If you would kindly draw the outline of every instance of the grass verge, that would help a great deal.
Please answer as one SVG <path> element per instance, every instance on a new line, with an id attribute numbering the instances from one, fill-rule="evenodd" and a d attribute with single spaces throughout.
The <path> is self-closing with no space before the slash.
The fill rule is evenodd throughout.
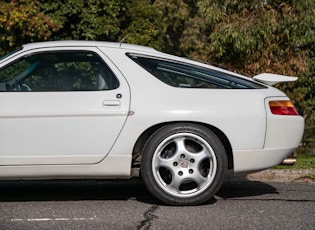
<path id="1" fill-rule="evenodd" d="M 303 170 L 307 169 L 312 171 L 301 178 L 299 179 L 308 179 L 312 181 L 315 181 L 315 158 L 314 156 L 306 155 L 299 155 L 298 157 L 297 155 L 296 161 L 294 165 L 279 165 L 272 168 L 275 169 L 288 169 L 299 170 L 299 169 Z"/>
<path id="2" fill-rule="evenodd" d="M 314 169 L 315 171 L 315 158 L 314 156 L 306 155 L 299 155 L 298 157 L 297 155 L 296 161 L 294 165 L 279 165 L 274 167 L 274 169 Z"/>

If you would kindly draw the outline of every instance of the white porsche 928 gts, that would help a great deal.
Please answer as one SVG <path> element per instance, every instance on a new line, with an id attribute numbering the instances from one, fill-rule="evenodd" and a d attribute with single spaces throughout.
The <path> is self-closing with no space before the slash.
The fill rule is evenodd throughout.
<path id="1" fill-rule="evenodd" d="M 221 186 L 226 175 L 230 172 L 235 174 L 246 173 L 262 170 L 280 163 L 298 147 L 304 130 L 304 120 L 297 112 L 287 96 L 271 85 L 278 83 L 297 80 L 297 78 L 271 74 L 259 74 L 252 79 L 225 70 L 190 60 L 159 52 L 151 48 L 120 43 L 77 41 L 61 41 L 28 44 L 8 55 L 0 59 L 0 179 L 4 180 L 112 178 L 129 178 L 140 174 L 148 189 L 156 198 L 168 204 L 177 205 L 195 205 L 205 202 L 213 196 Z"/>

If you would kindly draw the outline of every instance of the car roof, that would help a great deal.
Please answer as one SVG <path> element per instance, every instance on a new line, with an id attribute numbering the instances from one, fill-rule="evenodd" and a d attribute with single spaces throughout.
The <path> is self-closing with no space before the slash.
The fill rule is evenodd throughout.
<path id="1" fill-rule="evenodd" d="M 196 64 L 208 68 L 214 69 L 223 72 L 239 77 L 248 79 L 248 77 L 220 68 L 207 64 L 184 58 L 172 55 L 166 53 L 160 52 L 151 47 L 131 44 L 127 43 L 116 42 L 100 41 L 95 41 L 73 40 L 64 40 L 60 41 L 49 41 L 30 43 L 23 45 L 23 50 L 28 50 L 42 48 L 65 47 L 105 47 L 110 48 L 125 49 L 129 51 L 137 51 L 141 53 L 147 54 L 151 53 L 152 54 L 157 54 L 159 57 L 170 58 L 174 60 L 179 60 L 187 62 L 185 63 Z"/>
<path id="2" fill-rule="evenodd" d="M 73 46 L 74 47 L 101 47 L 116 48 L 134 50 L 150 52 L 158 52 L 158 51 L 151 47 L 144 46 L 131 44 L 115 42 L 95 41 L 89 41 L 69 40 L 65 40 L 63 41 L 52 41 L 38 42 L 25 44 L 24 43 L 23 48 L 28 50 L 29 49 L 45 48 L 56 47 L 69 47 Z"/>

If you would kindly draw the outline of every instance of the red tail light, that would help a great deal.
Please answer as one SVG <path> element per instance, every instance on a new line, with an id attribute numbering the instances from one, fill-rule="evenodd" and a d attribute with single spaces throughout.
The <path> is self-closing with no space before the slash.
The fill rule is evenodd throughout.
<path id="1" fill-rule="evenodd" d="M 280 115 L 298 115 L 298 113 L 293 104 L 291 101 L 285 100 L 287 101 L 270 101 L 269 104 L 270 109 L 273 114 Z"/>

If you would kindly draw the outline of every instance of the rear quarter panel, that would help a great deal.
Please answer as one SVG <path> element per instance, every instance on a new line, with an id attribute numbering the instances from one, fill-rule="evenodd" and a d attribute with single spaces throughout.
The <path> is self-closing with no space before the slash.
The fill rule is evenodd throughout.
<path id="1" fill-rule="evenodd" d="M 169 86 L 157 79 L 125 55 L 127 51 L 122 49 L 117 52 L 111 52 L 111 49 L 103 48 L 102 50 L 117 66 L 128 81 L 131 91 L 131 104 L 130 111 L 135 112 L 128 119 L 119 139 L 111 153 L 119 154 L 124 151 L 127 145 L 132 146 L 140 135 L 148 128 L 157 124 L 166 122 L 187 121 L 205 123 L 214 126 L 222 131 L 228 138 L 232 146 L 232 150 L 239 149 L 245 150 L 252 149 L 259 149 L 263 148 L 265 140 L 266 122 L 266 114 L 264 100 L 270 92 L 269 88 L 263 89 L 199 89 L 177 88 Z"/>

